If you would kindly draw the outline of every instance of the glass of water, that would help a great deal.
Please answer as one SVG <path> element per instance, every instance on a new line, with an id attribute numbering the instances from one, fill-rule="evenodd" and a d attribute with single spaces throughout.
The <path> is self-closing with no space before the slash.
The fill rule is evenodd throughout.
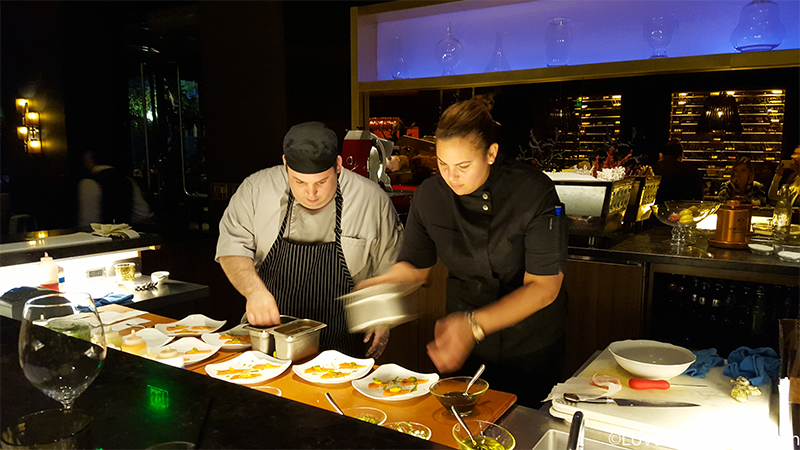
<path id="1" fill-rule="evenodd" d="M 103 327 L 91 296 L 86 293 L 62 293 L 39 296 L 28 300 L 24 306 L 19 338 L 19 362 L 26 378 L 38 389 L 48 396 L 62 403 L 65 410 L 70 410 L 76 398 L 80 396 L 96 378 L 100 371 L 106 356 L 106 343 Z"/>

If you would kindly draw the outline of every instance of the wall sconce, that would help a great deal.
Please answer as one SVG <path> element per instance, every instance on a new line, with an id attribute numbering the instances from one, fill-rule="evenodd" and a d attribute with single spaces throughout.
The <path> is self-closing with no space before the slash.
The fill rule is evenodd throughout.
<path id="1" fill-rule="evenodd" d="M 42 149 L 40 126 L 40 117 L 39 113 L 30 110 L 30 100 L 23 98 L 17 98 L 16 103 L 17 111 L 22 112 L 22 125 L 17 128 L 17 137 L 24 142 L 26 153 L 41 153 Z"/>

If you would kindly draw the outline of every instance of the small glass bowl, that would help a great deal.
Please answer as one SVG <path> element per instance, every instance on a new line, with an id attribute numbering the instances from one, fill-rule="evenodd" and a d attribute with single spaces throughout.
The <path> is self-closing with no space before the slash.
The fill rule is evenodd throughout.
<path id="1" fill-rule="evenodd" d="M 502 446 L 503 450 L 513 450 L 516 444 L 515 439 L 512 434 L 502 427 L 491 422 L 479 420 L 465 420 L 466 425 L 473 434 L 473 438 L 479 444 L 478 448 L 495 448 L 497 447 L 483 442 L 484 437 L 495 441 Z M 452 429 L 452 434 L 459 446 L 460 450 L 476 450 L 473 446 L 468 432 L 457 422 Z"/>
<path id="2" fill-rule="evenodd" d="M 787 262 L 796 263 L 800 264 L 800 245 L 780 244 L 775 243 L 774 247 L 774 251 L 780 260 Z"/>
<path id="3" fill-rule="evenodd" d="M 382 426 L 423 439 L 429 440 L 432 432 L 428 427 L 422 424 L 414 422 L 392 422 L 390 423 L 386 423 Z"/>
<path id="4" fill-rule="evenodd" d="M 455 406 L 460 416 L 465 417 L 471 413 L 481 398 L 489 388 L 489 384 L 484 380 L 479 378 L 470 388 L 467 394 L 465 390 L 472 377 L 464 376 L 441 379 L 430 387 L 429 391 L 444 407 L 446 411 L 451 412 L 451 406 Z"/>
<path id="5" fill-rule="evenodd" d="M 748 246 L 752 253 L 756 254 L 765 255 L 771 255 L 773 252 L 773 245 L 770 243 L 764 243 L 756 241 L 748 243 Z"/>
<path id="6" fill-rule="evenodd" d="M 346 416 L 358 419 L 368 423 L 379 425 L 383 425 L 387 419 L 387 416 L 385 412 L 379 409 L 371 407 L 352 407 L 343 409 L 343 411 Z"/>

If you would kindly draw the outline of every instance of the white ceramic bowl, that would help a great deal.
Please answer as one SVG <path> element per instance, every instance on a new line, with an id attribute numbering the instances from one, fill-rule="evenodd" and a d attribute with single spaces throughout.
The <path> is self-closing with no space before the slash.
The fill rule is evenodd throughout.
<path id="1" fill-rule="evenodd" d="M 170 272 L 166 271 L 156 271 L 158 272 L 153 272 L 151 275 L 151 281 L 155 283 L 159 283 L 169 278 Z"/>
<path id="2" fill-rule="evenodd" d="M 619 365 L 636 377 L 667 380 L 682 374 L 697 358 L 692 352 L 685 348 L 662 342 L 647 340 L 625 340 L 611 343 L 608 348 Z"/>

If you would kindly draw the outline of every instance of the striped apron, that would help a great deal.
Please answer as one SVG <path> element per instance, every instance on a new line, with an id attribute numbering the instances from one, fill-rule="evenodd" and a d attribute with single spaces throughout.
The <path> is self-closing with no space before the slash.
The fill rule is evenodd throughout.
<path id="1" fill-rule="evenodd" d="M 336 298 L 350 292 L 354 286 L 341 246 L 341 217 L 343 200 L 338 184 L 335 199 L 336 212 L 335 221 L 335 241 L 323 244 L 308 244 L 294 243 L 284 238 L 288 220 L 291 215 L 294 200 L 293 193 L 289 192 L 288 206 L 278 236 L 259 269 L 259 275 L 276 300 L 278 310 L 283 314 L 319 321 L 328 325 L 321 331 L 320 342 L 320 351 L 333 349 L 354 357 L 363 357 L 365 350 L 363 342 L 355 335 L 349 334 L 342 305 Z"/>

